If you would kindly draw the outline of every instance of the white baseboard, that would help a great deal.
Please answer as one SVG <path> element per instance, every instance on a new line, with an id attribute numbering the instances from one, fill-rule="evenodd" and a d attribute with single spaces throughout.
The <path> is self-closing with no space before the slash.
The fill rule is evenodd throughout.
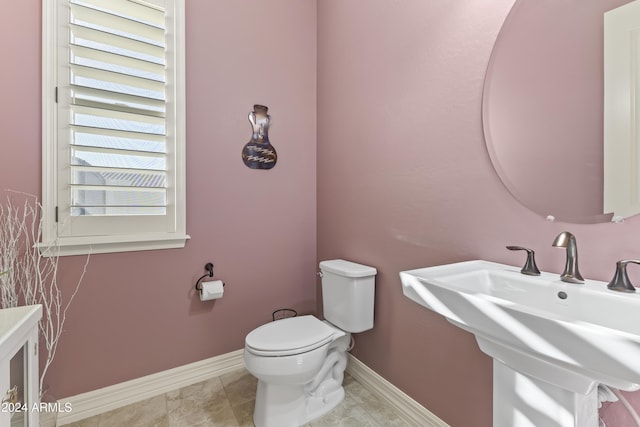
<path id="1" fill-rule="evenodd" d="M 157 373 L 59 400 L 63 408 L 65 403 L 70 403 L 72 410 L 66 413 L 62 412 L 58 415 L 58 425 L 62 426 L 137 402 L 202 381 L 213 378 L 244 367 L 242 349 L 218 356 Z M 346 371 L 368 390 L 391 405 L 406 422 L 417 427 L 450 427 L 417 402 L 369 368 L 350 354 Z"/>
<path id="2" fill-rule="evenodd" d="M 58 425 L 60 426 L 87 418 L 140 401 L 205 380 L 216 377 L 243 367 L 243 349 L 218 356 L 121 383 L 84 393 L 61 400 L 62 404 L 69 402 L 72 409 L 69 413 L 58 413 Z"/>
<path id="3" fill-rule="evenodd" d="M 359 360 L 350 354 L 346 371 L 365 388 L 392 406 L 403 420 L 411 425 L 418 427 L 451 427 L 416 401 L 389 382 Z"/>

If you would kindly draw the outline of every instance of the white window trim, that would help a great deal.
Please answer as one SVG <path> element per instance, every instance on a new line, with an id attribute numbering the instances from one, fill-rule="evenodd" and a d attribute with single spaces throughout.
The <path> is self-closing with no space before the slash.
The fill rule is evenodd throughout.
<path id="1" fill-rule="evenodd" d="M 57 119 L 56 97 L 55 90 L 57 83 L 57 9 L 59 0 L 42 0 L 42 228 L 42 239 L 39 246 L 45 255 L 50 248 L 54 248 L 57 255 L 72 255 L 166 249 L 183 247 L 190 237 L 186 232 L 186 146 L 184 142 L 186 137 L 185 69 L 185 0 L 176 0 L 172 12 L 177 23 L 174 33 L 175 59 L 175 83 L 173 96 L 178 106 L 175 111 L 176 123 L 172 130 L 176 132 L 176 139 L 183 142 L 175 145 L 175 162 L 169 166 L 176 171 L 175 186 L 176 220 L 175 232 L 147 233 L 74 237 L 58 236 L 58 225 L 56 221 L 57 191 L 57 153 L 58 147 L 56 127 Z"/>

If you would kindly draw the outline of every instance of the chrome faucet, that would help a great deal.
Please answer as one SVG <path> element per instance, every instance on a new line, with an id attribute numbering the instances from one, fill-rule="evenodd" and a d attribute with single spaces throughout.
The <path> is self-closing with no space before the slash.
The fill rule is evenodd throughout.
<path id="1" fill-rule="evenodd" d="M 584 283 L 584 280 L 579 271 L 578 266 L 578 258 L 576 240 L 574 235 L 569 232 L 565 231 L 557 236 L 553 242 L 552 246 L 566 248 L 566 256 L 567 256 L 564 270 L 561 276 L 561 280 L 570 283 Z"/>

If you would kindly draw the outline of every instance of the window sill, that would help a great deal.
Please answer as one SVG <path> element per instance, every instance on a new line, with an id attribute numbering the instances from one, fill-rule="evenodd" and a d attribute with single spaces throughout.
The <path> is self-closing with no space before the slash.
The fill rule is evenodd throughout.
<path id="1" fill-rule="evenodd" d="M 63 256 L 140 251 L 183 248 L 190 236 L 185 234 L 164 233 L 147 235 L 149 234 L 118 236 L 105 236 L 73 237 L 61 238 L 52 242 L 41 242 L 38 246 L 42 255 L 46 257 L 54 255 Z"/>

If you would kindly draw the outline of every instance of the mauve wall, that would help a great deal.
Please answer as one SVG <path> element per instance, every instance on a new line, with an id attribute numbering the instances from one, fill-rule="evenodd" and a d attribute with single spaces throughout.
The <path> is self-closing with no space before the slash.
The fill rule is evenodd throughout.
<path id="1" fill-rule="evenodd" d="M 550 247 L 555 235 L 567 229 L 577 236 L 582 274 L 592 279 L 610 280 L 617 259 L 639 257 L 640 217 L 619 224 L 579 225 L 550 222 L 519 204 L 502 185 L 492 167 L 484 143 L 481 119 L 481 99 L 485 69 L 497 34 L 513 0 L 481 1 L 370 0 L 365 3 L 357 0 L 323 0 L 318 2 L 318 259 L 342 257 L 377 267 L 375 329 L 356 336 L 355 356 L 455 427 L 491 427 L 492 393 L 492 360 L 480 352 L 472 335 L 457 328 L 403 296 L 398 274 L 401 270 L 478 258 L 518 265 L 524 261 L 522 254 L 507 251 L 504 246 L 513 243 L 535 248 L 540 268 L 561 273 L 565 257 L 564 251 Z M 634 425 L 619 403 L 608 407 L 605 416 L 608 426 L 627 427 Z M 629 269 L 634 281 L 640 284 L 640 270 Z M 628 395 L 640 410 L 640 393 Z"/>
<path id="2" fill-rule="evenodd" d="M 243 348 L 246 332 L 271 319 L 271 312 L 278 307 L 293 307 L 305 313 L 315 310 L 316 232 L 315 180 L 316 146 L 316 1 L 280 0 L 259 1 L 191 0 L 187 2 L 187 230 L 192 238 L 182 250 L 93 255 L 82 287 L 70 310 L 56 359 L 47 380 L 55 397 L 69 396 Z M 0 116 L 1 141 L 5 149 L 0 157 L 0 188 L 40 194 L 40 168 L 40 0 L 13 1 L 0 19 L 3 61 L 0 71 L 4 107 Z M 249 170 L 241 161 L 241 150 L 252 134 L 247 115 L 256 102 L 269 106 L 273 120 L 270 137 L 280 157 L 276 167 L 269 171 Z M 192 288 L 208 261 L 214 261 L 216 277 L 227 281 L 224 298 L 214 302 L 200 303 Z M 61 275 L 66 288 L 72 287 L 85 259 L 76 257 L 64 259 Z"/>

